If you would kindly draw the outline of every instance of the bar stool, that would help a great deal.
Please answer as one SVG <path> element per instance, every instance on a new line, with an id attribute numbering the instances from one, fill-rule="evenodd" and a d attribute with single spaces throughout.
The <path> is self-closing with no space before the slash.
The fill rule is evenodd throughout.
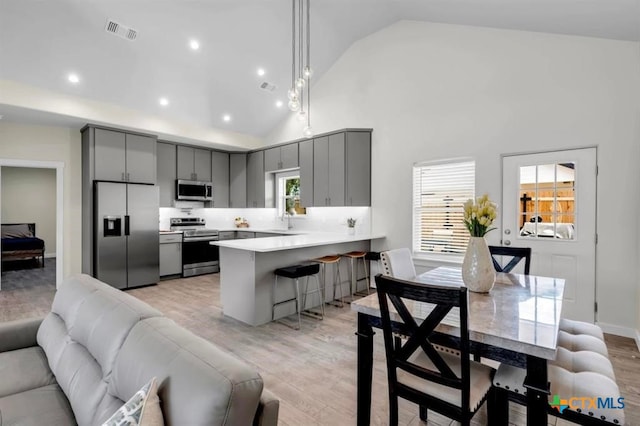
<path id="1" fill-rule="evenodd" d="M 298 328 L 292 327 L 298 330 L 301 328 L 301 314 L 306 313 L 314 315 L 319 319 L 323 319 L 324 315 L 324 300 L 323 293 L 318 276 L 320 266 L 317 264 L 306 264 L 275 269 L 274 273 L 275 277 L 272 295 L 272 321 L 275 320 L 275 308 L 279 305 L 295 301 L 298 320 Z M 276 302 L 276 295 L 279 276 L 294 280 L 295 284 L 295 297 Z M 318 293 L 320 296 L 320 305 L 321 311 L 319 314 L 311 311 L 306 311 L 306 299 L 308 295 Z M 304 291 L 302 294 L 302 301 L 300 301 L 300 290 L 299 279 L 303 277 L 307 277 Z M 316 289 L 311 291 L 308 290 L 309 279 L 312 275 L 316 280 Z M 290 324 L 283 322 L 284 325 L 290 326 Z"/>
<path id="2" fill-rule="evenodd" d="M 364 268 L 365 276 L 364 280 L 366 281 L 367 285 L 367 294 L 371 293 L 370 292 L 369 285 L 369 278 L 365 258 L 368 253 L 361 251 L 350 251 L 352 252 L 345 253 L 340 256 L 349 259 L 349 268 L 351 280 L 350 290 L 351 296 L 351 300 L 354 300 L 354 295 L 358 293 L 357 288 L 357 260 L 361 259 Z"/>
<path id="3" fill-rule="evenodd" d="M 340 290 L 340 305 L 335 305 L 343 308 L 344 304 L 342 288 L 342 280 L 341 278 L 339 264 L 341 257 L 340 255 L 328 255 L 318 258 L 311 260 L 317 262 L 321 268 L 322 285 L 324 289 L 325 298 L 326 300 L 326 269 L 327 265 L 333 265 L 333 272 L 332 295 L 331 303 L 335 302 L 335 291 L 336 285 Z"/>

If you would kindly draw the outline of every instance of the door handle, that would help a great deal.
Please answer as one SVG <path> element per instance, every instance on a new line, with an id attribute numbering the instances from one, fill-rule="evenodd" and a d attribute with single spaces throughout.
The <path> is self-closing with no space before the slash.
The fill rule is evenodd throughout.
<path id="1" fill-rule="evenodd" d="M 506 246 L 510 246 L 511 242 L 510 240 L 504 240 L 504 245 Z"/>
<path id="2" fill-rule="evenodd" d="M 125 177 L 125 173 L 123 171 L 121 174 L 121 179 L 122 181 L 126 181 Z"/>
<path id="3" fill-rule="evenodd" d="M 510 229 L 505 229 L 504 233 L 506 234 L 504 235 L 510 235 L 511 232 Z"/>
<path id="4" fill-rule="evenodd" d="M 124 218 L 125 223 L 124 224 L 124 234 L 125 236 L 129 236 L 130 234 L 130 217 L 129 215 L 125 215 Z"/>

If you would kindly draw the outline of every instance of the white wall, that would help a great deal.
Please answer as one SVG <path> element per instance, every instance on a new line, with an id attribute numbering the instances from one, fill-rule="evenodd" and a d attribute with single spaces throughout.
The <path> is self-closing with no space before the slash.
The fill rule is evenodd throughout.
<path id="1" fill-rule="evenodd" d="M 234 218 L 241 217 L 246 219 L 252 229 L 261 230 L 286 229 L 287 223 L 281 220 L 275 208 L 268 209 L 254 208 L 240 209 L 194 208 L 189 211 L 176 208 L 160 208 L 160 229 L 167 230 L 170 226 L 170 217 L 205 217 L 208 228 L 223 230 L 235 229 Z M 366 234 L 370 233 L 371 217 L 371 207 L 322 207 L 320 208 L 307 208 L 307 213 L 305 217 L 291 217 L 290 222 L 293 231 L 301 231 L 347 233 L 347 218 L 356 218 L 356 234 Z"/>
<path id="2" fill-rule="evenodd" d="M 44 240 L 45 244 L 45 256 L 50 257 L 55 256 L 56 246 L 56 169 L 48 169 L 17 167 L 2 167 L 0 170 L 2 182 L 0 192 L 2 209 L 1 213 L 2 223 L 36 223 L 36 236 Z"/>
<path id="3" fill-rule="evenodd" d="M 64 254 L 63 277 L 81 272 L 81 155 L 80 132 L 76 129 L 17 124 L 8 122 L 0 121 L 0 159 L 12 159 L 46 161 L 60 161 L 64 163 L 64 236 Z M 55 214 L 55 202 L 51 208 Z"/>
<path id="4" fill-rule="evenodd" d="M 355 43 L 312 88 L 312 124 L 316 134 L 347 127 L 370 127 L 374 129 L 372 151 L 372 227 L 387 235 L 386 247 L 411 246 L 411 193 L 412 163 L 420 161 L 473 156 L 476 161 L 476 190 L 499 201 L 501 196 L 501 154 L 538 151 L 598 145 L 599 158 L 597 280 L 599 322 L 621 328 L 617 332 L 629 334 L 638 326 L 638 272 L 635 264 L 639 256 L 636 238 L 638 231 L 640 128 L 640 50 L 637 43 L 580 37 L 406 21 L 392 25 Z M 268 135 L 267 144 L 301 138 L 301 125 L 292 117 Z M 490 241 L 499 239 L 498 231 L 490 234 Z"/>

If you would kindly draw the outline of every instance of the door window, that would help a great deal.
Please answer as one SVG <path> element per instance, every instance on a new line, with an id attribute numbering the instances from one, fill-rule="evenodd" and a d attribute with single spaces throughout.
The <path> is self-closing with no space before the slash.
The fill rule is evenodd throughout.
<path id="1" fill-rule="evenodd" d="M 565 240 L 574 240 L 577 231 L 576 226 L 576 199 L 575 195 L 576 175 L 576 162 L 564 162 L 521 166 L 519 172 L 519 210 L 518 214 L 519 222 L 519 237 L 524 238 Z"/>

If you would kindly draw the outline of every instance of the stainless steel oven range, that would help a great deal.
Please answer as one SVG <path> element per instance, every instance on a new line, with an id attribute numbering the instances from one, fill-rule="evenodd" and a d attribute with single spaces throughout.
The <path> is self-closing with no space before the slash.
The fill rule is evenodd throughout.
<path id="1" fill-rule="evenodd" d="M 170 218 L 171 230 L 176 230 L 183 231 L 182 261 L 183 267 L 183 276 L 187 277 L 211 273 L 219 272 L 219 250 L 218 246 L 208 244 L 212 241 L 218 241 L 218 230 L 206 229 L 206 222 L 204 218 Z"/>

